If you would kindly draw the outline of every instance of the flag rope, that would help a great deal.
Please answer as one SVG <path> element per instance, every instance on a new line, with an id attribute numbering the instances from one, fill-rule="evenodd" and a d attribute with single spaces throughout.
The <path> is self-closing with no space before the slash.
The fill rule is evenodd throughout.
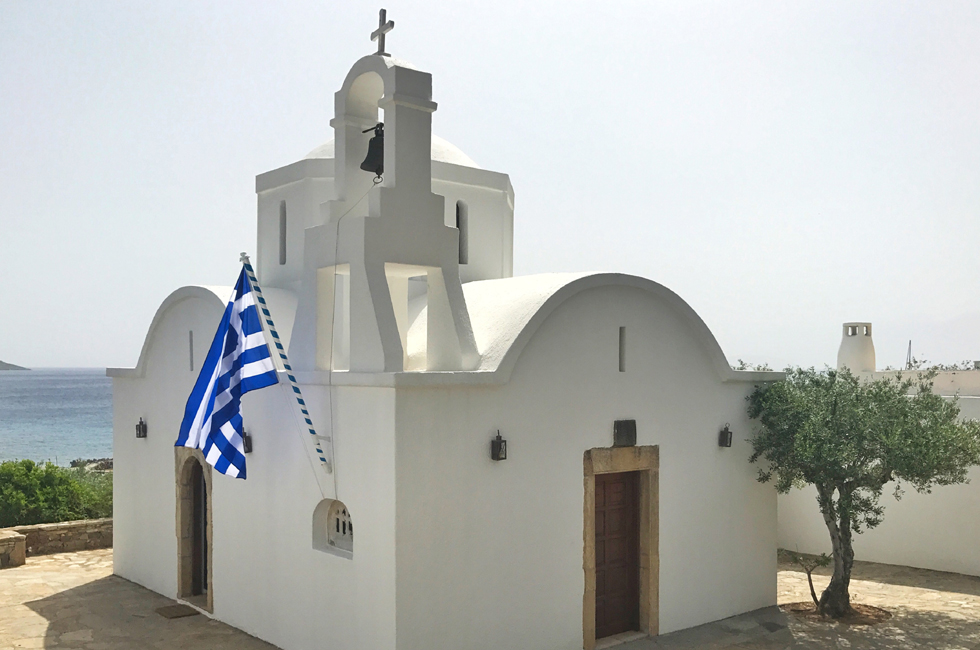
<path id="1" fill-rule="evenodd" d="M 285 349 L 277 332 L 269 310 L 259 285 L 247 254 L 242 252 L 241 257 L 248 278 L 256 297 L 261 314 L 271 336 L 275 347 L 287 376 L 292 393 L 303 417 L 307 430 L 312 439 L 318 457 L 328 473 L 333 473 L 332 460 L 333 456 L 332 449 L 333 441 L 332 436 L 322 436 L 317 434 L 301 391 L 289 363 Z M 323 450 L 320 440 L 325 440 L 330 444 L 331 452 L 329 461 Z"/>

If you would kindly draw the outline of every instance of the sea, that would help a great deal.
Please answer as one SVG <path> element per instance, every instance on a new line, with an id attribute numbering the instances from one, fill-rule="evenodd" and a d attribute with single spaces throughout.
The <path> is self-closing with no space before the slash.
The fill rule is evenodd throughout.
<path id="1" fill-rule="evenodd" d="M 0 371 L 0 460 L 25 459 L 48 461 L 65 466 L 75 459 L 112 458 L 112 402 L 111 379 L 106 376 L 104 368 L 39 369 Z"/>

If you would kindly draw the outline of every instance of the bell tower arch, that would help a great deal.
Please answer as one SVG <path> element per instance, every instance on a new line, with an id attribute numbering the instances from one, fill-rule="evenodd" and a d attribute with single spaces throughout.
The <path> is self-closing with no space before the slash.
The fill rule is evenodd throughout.
<path id="1" fill-rule="evenodd" d="M 321 205 L 321 225 L 306 229 L 302 286 L 290 354 L 297 369 L 331 369 L 341 357 L 353 372 L 395 372 L 405 370 L 406 354 L 408 280 L 424 276 L 426 283 L 426 370 L 456 370 L 477 368 L 479 358 L 460 282 L 458 229 L 444 224 L 444 198 L 431 192 L 431 121 L 437 105 L 431 99 L 431 75 L 389 56 L 367 55 L 355 63 L 335 96 L 335 117 L 330 121 L 335 133 L 335 199 Z M 384 176 L 379 180 L 359 167 L 367 151 L 371 128 L 384 121 Z"/>

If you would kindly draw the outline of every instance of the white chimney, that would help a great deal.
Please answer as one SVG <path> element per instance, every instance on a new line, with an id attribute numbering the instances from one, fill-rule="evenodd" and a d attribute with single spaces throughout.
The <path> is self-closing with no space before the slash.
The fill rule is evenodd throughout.
<path id="1" fill-rule="evenodd" d="M 848 367 L 853 373 L 868 372 L 874 372 L 876 368 L 875 351 L 872 338 L 872 324 L 868 322 L 848 322 L 843 324 L 842 338 L 838 353 L 837 368 Z"/>

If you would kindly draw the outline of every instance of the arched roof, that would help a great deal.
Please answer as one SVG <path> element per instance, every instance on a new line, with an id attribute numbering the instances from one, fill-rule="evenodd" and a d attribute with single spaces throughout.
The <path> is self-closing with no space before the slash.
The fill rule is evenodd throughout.
<path id="1" fill-rule="evenodd" d="M 479 165 L 455 145 L 434 134 L 431 137 L 431 157 L 433 161 L 441 162 L 479 169 Z M 335 140 L 331 139 L 308 153 L 304 159 L 331 159 L 335 157 Z"/>
<path id="2" fill-rule="evenodd" d="M 200 299 L 211 303 L 220 309 L 224 308 L 234 291 L 233 286 L 217 286 L 191 285 L 182 287 L 172 292 L 161 304 L 155 314 L 147 331 L 137 364 L 133 369 L 115 368 L 107 369 L 107 375 L 114 377 L 145 377 L 147 360 L 157 331 L 173 306 L 189 299 Z M 282 289 L 271 288 L 263 290 L 263 294 L 269 304 L 271 309 L 278 317 L 276 322 L 282 341 L 288 346 L 296 309 L 296 298 L 293 293 Z M 213 327 L 217 328 L 218 322 Z"/>
<path id="3" fill-rule="evenodd" d="M 522 352 L 546 319 L 564 303 L 583 291 L 603 287 L 632 287 L 645 291 L 662 300 L 689 324 L 691 333 L 705 350 L 719 378 L 723 381 L 775 381 L 784 378 L 785 372 L 733 371 L 714 336 L 694 310 L 676 294 L 662 285 L 641 277 L 616 273 L 587 274 L 565 273 L 542 274 L 472 282 L 462 286 L 481 361 L 480 366 L 472 371 L 446 372 L 396 372 L 395 385 L 468 383 L 506 383 Z M 212 301 L 222 309 L 232 292 L 233 287 L 187 286 L 174 291 L 160 306 L 150 326 L 136 367 L 131 369 L 107 369 L 107 375 L 115 377 L 145 377 L 148 353 L 156 332 L 171 307 L 186 299 L 196 298 Z M 284 290 L 268 288 L 263 292 L 276 318 L 277 328 L 287 349 L 297 306 L 295 293 Z M 408 336 L 409 358 L 424 352 L 426 336 L 426 317 L 424 308 L 411 326 Z M 368 376 L 333 373 L 333 383 L 374 385 Z"/>
<path id="4" fill-rule="evenodd" d="M 615 273 L 586 274 L 566 273 L 548 273 L 517 277 L 471 282 L 462 286 L 481 361 L 475 372 L 493 374 L 497 382 L 506 382 L 524 349 L 544 321 L 562 304 L 581 292 L 598 287 L 632 287 L 645 291 L 662 300 L 689 323 L 691 333 L 704 349 L 720 379 L 724 381 L 770 381 L 782 378 L 783 373 L 739 372 L 733 370 L 714 336 L 695 311 L 679 296 L 659 283 L 637 276 Z M 424 348 L 426 318 L 424 309 L 413 324 L 409 334 L 409 357 L 420 354 Z"/>

